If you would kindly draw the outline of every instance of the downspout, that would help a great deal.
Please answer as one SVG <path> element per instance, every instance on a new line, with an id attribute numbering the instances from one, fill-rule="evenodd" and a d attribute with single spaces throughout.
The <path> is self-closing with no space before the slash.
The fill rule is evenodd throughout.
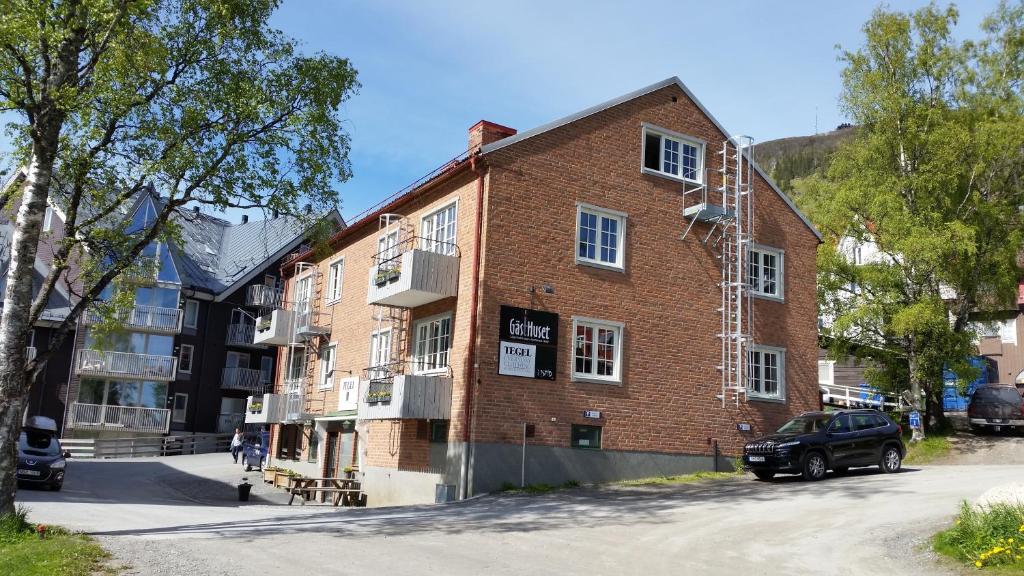
<path id="1" fill-rule="evenodd" d="M 470 157 L 470 169 L 477 173 L 476 211 L 474 229 L 473 263 L 471 285 L 471 298 L 470 302 L 471 320 L 469 328 L 467 352 L 464 371 L 465 393 L 463 420 L 463 434 L 464 446 L 461 459 L 460 482 L 460 499 L 466 499 L 471 495 L 468 483 L 470 475 L 469 464 L 473 438 L 471 429 L 473 396 L 475 392 L 477 328 L 479 321 L 478 303 L 479 299 L 479 271 L 480 267 L 484 184 L 484 173 L 478 165 L 478 153 Z"/>

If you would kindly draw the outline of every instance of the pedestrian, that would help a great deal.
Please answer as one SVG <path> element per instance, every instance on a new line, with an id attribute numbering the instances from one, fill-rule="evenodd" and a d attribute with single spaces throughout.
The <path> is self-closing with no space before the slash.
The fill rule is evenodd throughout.
<path id="1" fill-rule="evenodd" d="M 238 461 L 239 452 L 242 450 L 242 435 L 239 429 L 236 427 L 233 438 L 232 438 L 230 447 L 232 456 L 236 465 Z"/>

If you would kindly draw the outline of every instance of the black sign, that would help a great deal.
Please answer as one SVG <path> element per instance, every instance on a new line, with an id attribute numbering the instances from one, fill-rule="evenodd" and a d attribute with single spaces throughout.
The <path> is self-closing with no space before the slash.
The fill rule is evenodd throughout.
<path id="1" fill-rule="evenodd" d="M 500 313 L 499 374 L 505 375 L 554 380 L 557 352 L 558 315 L 554 313 L 502 305 Z"/>

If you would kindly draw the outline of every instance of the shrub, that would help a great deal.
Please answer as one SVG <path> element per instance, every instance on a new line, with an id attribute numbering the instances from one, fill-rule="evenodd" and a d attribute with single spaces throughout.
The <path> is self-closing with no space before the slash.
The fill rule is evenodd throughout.
<path id="1" fill-rule="evenodd" d="M 8 540 L 22 535 L 25 533 L 31 532 L 35 529 L 27 522 L 27 516 L 28 510 L 22 506 L 18 506 L 15 512 L 0 516 L 0 540 Z"/>
<path id="2" fill-rule="evenodd" d="M 936 535 L 935 547 L 938 551 L 954 557 L 977 567 L 1018 564 L 1024 567 L 1024 504 L 996 504 L 985 508 L 974 507 L 964 502 L 953 527 Z"/>

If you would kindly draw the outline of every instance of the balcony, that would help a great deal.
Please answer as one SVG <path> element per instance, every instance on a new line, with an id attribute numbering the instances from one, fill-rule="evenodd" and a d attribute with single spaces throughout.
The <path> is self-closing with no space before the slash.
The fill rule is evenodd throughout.
<path id="1" fill-rule="evenodd" d="M 236 428 L 241 429 L 245 423 L 246 414 L 240 413 L 235 414 L 220 414 L 218 417 L 216 431 L 219 433 L 233 433 Z"/>
<path id="2" fill-rule="evenodd" d="M 388 378 L 365 380 L 360 383 L 360 403 L 358 411 L 359 418 L 367 420 L 398 419 L 451 419 L 452 379 L 446 375 L 423 375 L 397 374 Z"/>
<path id="3" fill-rule="evenodd" d="M 141 432 L 166 433 L 169 428 L 171 410 L 167 409 L 125 406 L 86 404 L 76 402 L 72 406 L 68 427 L 76 429 L 112 430 L 128 432 Z"/>
<path id="4" fill-rule="evenodd" d="M 314 336 L 328 334 L 330 333 L 330 316 L 324 313 L 308 310 L 300 310 L 295 315 L 295 335 L 297 339 L 305 339 Z"/>
<path id="5" fill-rule="evenodd" d="M 294 315 L 293 311 L 287 310 L 277 309 L 259 318 L 255 326 L 255 330 L 253 342 L 260 345 L 288 345 L 291 341 L 291 323 Z"/>
<path id="6" fill-rule="evenodd" d="M 250 285 L 247 290 L 246 297 L 246 306 L 272 309 L 282 307 L 283 297 L 283 290 L 262 284 Z"/>
<path id="7" fill-rule="evenodd" d="M 262 380 L 262 370 L 236 367 L 225 367 L 222 372 L 222 389 L 247 391 L 251 393 L 262 393 L 269 387 L 269 383 Z"/>
<path id="8" fill-rule="evenodd" d="M 262 348 L 264 344 L 255 342 L 256 324 L 237 323 L 228 325 L 226 340 L 227 345 Z"/>
<path id="9" fill-rule="evenodd" d="M 161 334 L 175 335 L 181 333 L 183 314 L 183 310 L 176 308 L 164 308 L 152 306 L 140 305 L 131 308 L 115 310 L 112 319 L 125 329 Z M 96 324 L 103 320 L 102 316 L 97 310 L 90 310 L 85 314 L 84 319 L 85 324 Z"/>
<path id="10" fill-rule="evenodd" d="M 123 379 L 161 381 L 171 381 L 176 378 L 177 358 L 170 356 L 162 356 L 132 353 L 84 349 L 79 351 L 75 364 L 76 371 L 79 375 Z"/>
<path id="11" fill-rule="evenodd" d="M 383 260 L 371 267 L 369 272 L 367 302 L 371 304 L 377 304 L 408 308 L 424 305 L 457 294 L 458 286 L 459 259 L 457 250 L 451 250 L 452 255 L 413 248 L 389 259 Z"/>
<path id="12" fill-rule="evenodd" d="M 285 422 L 285 415 L 286 404 L 285 395 L 268 393 L 261 396 L 249 396 L 244 420 L 246 424 L 270 424 Z"/>

